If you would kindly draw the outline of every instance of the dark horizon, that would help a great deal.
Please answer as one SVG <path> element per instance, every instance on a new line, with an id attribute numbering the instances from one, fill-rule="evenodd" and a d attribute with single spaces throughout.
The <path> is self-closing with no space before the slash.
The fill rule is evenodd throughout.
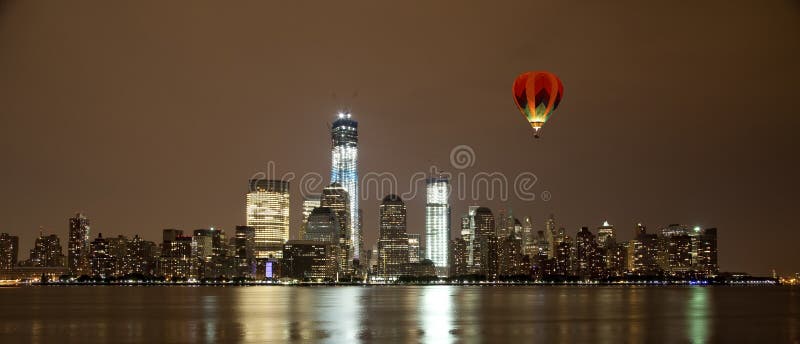
<path id="1" fill-rule="evenodd" d="M 316 172 L 330 180 L 330 138 L 327 126 L 339 111 L 349 107 L 359 124 L 359 172 L 394 172 L 402 182 L 434 165 L 452 170 L 448 157 L 453 146 L 468 145 L 477 153 L 472 172 L 535 173 L 539 180 L 534 190 L 551 192 L 551 201 L 481 202 L 496 214 L 501 208 L 512 209 L 519 218 L 530 214 L 539 230 L 551 212 L 572 237 L 582 225 L 595 229 L 607 219 L 624 241 L 632 237 L 634 225 L 640 221 L 651 231 L 672 223 L 719 228 L 719 267 L 724 271 L 744 271 L 759 274 L 800 272 L 800 252 L 793 247 L 800 240 L 791 211 L 797 204 L 797 112 L 794 108 L 800 76 L 800 8 L 796 1 L 776 0 L 756 4 L 715 1 L 678 7 L 668 3 L 550 4 L 516 1 L 458 7 L 420 2 L 385 7 L 369 2 L 309 4 L 297 3 L 249 3 L 237 8 L 208 2 L 116 4 L 0 1 L 0 138 L 4 170 L 0 188 L 4 221 L 0 231 L 20 236 L 20 261 L 26 257 L 41 226 L 60 237 L 66 254 L 68 218 L 82 211 L 92 220 L 92 237 L 139 234 L 158 243 L 163 228 L 222 228 L 229 232 L 243 223 L 247 180 L 274 160 L 278 174 Z M 537 141 L 511 99 L 511 83 L 516 75 L 527 70 L 552 70 L 566 86 L 563 102 Z M 379 197 L 363 201 L 365 240 L 370 248 L 376 239 Z M 408 200 L 409 233 L 424 233 L 424 197 Z M 291 183 L 292 234 L 298 230 L 302 200 L 296 183 Z M 460 217 L 471 202 L 452 202 L 452 232 L 457 235 Z"/>

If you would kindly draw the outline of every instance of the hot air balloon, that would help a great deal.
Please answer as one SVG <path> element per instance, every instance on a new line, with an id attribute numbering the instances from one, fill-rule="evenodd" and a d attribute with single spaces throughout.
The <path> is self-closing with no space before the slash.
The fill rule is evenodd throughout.
<path id="1" fill-rule="evenodd" d="M 549 72 L 543 71 L 533 71 L 520 74 L 515 80 L 512 89 L 515 102 L 520 111 L 526 118 L 534 130 L 534 137 L 539 138 L 539 131 L 559 105 L 564 93 L 563 85 L 557 76 Z"/>

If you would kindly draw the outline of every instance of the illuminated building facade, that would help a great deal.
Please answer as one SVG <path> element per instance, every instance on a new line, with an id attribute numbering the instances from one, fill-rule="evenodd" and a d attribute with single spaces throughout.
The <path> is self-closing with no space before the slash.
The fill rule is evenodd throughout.
<path id="1" fill-rule="evenodd" d="M 718 253 L 717 244 L 717 228 L 707 228 L 699 235 L 697 247 L 697 255 L 696 268 L 697 270 L 709 275 L 714 275 L 719 272 L 718 261 L 717 257 Z"/>
<path id="2" fill-rule="evenodd" d="M 108 241 L 102 237 L 102 233 L 98 233 L 98 237 L 93 240 L 90 244 L 90 257 L 91 275 L 94 276 L 103 278 L 110 277 L 116 274 L 116 264 L 117 262 L 116 257 L 109 253 L 109 248 Z"/>
<path id="3" fill-rule="evenodd" d="M 450 256 L 450 272 L 449 276 L 453 277 L 466 275 L 470 273 L 468 263 L 468 259 L 467 242 L 462 238 L 457 238 L 452 240 L 449 247 L 450 251 L 449 258 Z"/>
<path id="4" fill-rule="evenodd" d="M 322 242 L 338 245 L 340 237 L 340 228 L 339 219 L 336 213 L 332 208 L 326 207 L 317 207 L 312 211 L 307 220 L 306 233 L 302 240 Z"/>
<path id="5" fill-rule="evenodd" d="M 17 265 L 19 248 L 19 240 L 18 236 L 13 236 L 6 233 L 0 233 L 0 270 L 9 270 Z"/>
<path id="6" fill-rule="evenodd" d="M 349 267 L 352 258 L 351 243 L 352 237 L 349 202 L 349 193 L 340 183 L 335 182 L 323 189 L 321 197 L 321 207 L 325 207 L 331 209 L 337 217 L 339 229 L 338 238 L 339 248 L 338 252 L 339 256 L 337 260 L 339 261 L 340 271 L 347 271 Z"/>
<path id="7" fill-rule="evenodd" d="M 607 222 L 609 221 L 605 221 L 602 226 L 598 227 L 597 242 L 600 247 L 612 246 L 615 242 L 616 238 L 615 237 L 614 227 Z"/>
<path id="8" fill-rule="evenodd" d="M 393 280 L 405 274 L 405 270 L 409 261 L 408 252 L 408 239 L 406 229 L 406 206 L 399 196 L 391 194 L 384 198 L 380 207 L 380 222 L 378 246 L 378 275 L 384 279 L 389 280 Z"/>
<path id="9" fill-rule="evenodd" d="M 554 214 L 550 214 L 549 218 L 545 221 L 545 237 L 549 244 L 547 251 L 547 255 L 550 259 L 554 257 L 556 248 L 560 242 L 564 240 L 564 233 L 563 229 L 559 232 L 555 222 Z"/>
<path id="10" fill-rule="evenodd" d="M 338 245 L 330 242 L 322 242 L 306 240 L 292 240 L 284 244 L 282 261 L 283 265 L 282 274 L 287 277 L 299 280 L 312 281 L 335 281 L 336 277 L 337 267 L 336 259 L 337 255 Z"/>
<path id="11" fill-rule="evenodd" d="M 475 239 L 475 229 L 476 225 L 475 222 L 475 218 L 476 210 L 480 207 L 476 206 L 469 206 L 468 209 L 467 214 L 462 217 L 461 224 L 461 237 L 466 241 L 467 247 L 467 264 L 470 269 L 472 269 L 474 265 L 475 261 L 474 257 Z"/>
<path id="12" fill-rule="evenodd" d="M 501 238 L 498 247 L 498 274 L 501 276 L 514 276 L 525 275 L 529 272 L 526 270 L 523 261 L 524 256 L 522 252 L 522 239 L 514 233 L 510 233 L 502 239 Z"/>
<path id="13" fill-rule="evenodd" d="M 44 234 L 40 233 L 40 237 L 36 238 L 34 246 L 30 251 L 30 257 L 28 261 L 25 265 L 32 267 L 63 267 L 65 258 L 63 254 L 62 247 L 60 240 L 55 234 L 45 236 Z"/>
<path id="14" fill-rule="evenodd" d="M 192 240 L 192 248 L 194 263 L 196 264 L 197 274 L 199 278 L 214 278 L 226 275 L 226 265 L 227 263 L 224 231 L 213 228 L 208 229 L 198 229 L 193 231 Z"/>
<path id="15" fill-rule="evenodd" d="M 648 234 L 645 226 L 641 224 L 637 224 L 634 231 L 636 235 L 634 239 L 628 242 L 628 254 L 627 258 L 628 272 L 635 275 L 656 275 L 660 270 L 658 262 L 660 244 L 659 237 L 655 234 Z"/>
<path id="16" fill-rule="evenodd" d="M 234 245 L 234 268 L 237 277 L 252 278 L 255 274 L 255 231 L 252 227 L 246 226 L 236 226 L 235 230 Z"/>
<path id="17" fill-rule="evenodd" d="M 246 196 L 246 225 L 253 228 L 255 232 L 255 249 L 257 258 L 266 258 L 271 257 L 280 258 L 283 251 L 283 245 L 289 238 L 290 213 L 289 181 L 257 179 L 249 182 L 250 189 Z"/>
<path id="18" fill-rule="evenodd" d="M 75 275 L 90 274 L 89 256 L 90 252 L 90 222 L 88 218 L 79 212 L 75 217 L 69 219 L 69 233 L 67 258 L 68 262 L 67 266 L 70 272 Z"/>
<path id="19" fill-rule="evenodd" d="M 409 254 L 409 263 L 418 263 L 422 261 L 421 240 L 421 235 L 414 233 L 407 233 L 408 240 Z"/>
<path id="20" fill-rule="evenodd" d="M 520 234 L 522 238 L 523 242 L 523 253 L 532 257 L 536 254 L 533 225 L 532 220 L 529 216 L 525 216 L 523 220 L 522 227 Z"/>
<path id="21" fill-rule="evenodd" d="M 534 249 L 531 251 L 530 256 L 532 258 L 546 259 L 549 255 L 549 251 L 551 246 L 547 238 L 546 231 L 540 230 L 536 232 L 534 243 Z"/>
<path id="22" fill-rule="evenodd" d="M 135 235 L 127 244 L 127 248 L 126 253 L 121 270 L 123 274 L 138 273 L 148 275 L 154 274 L 155 262 L 153 258 L 156 252 L 156 247 L 155 242 L 143 240 L 139 235 Z"/>
<path id="23" fill-rule="evenodd" d="M 573 246 L 571 240 L 568 238 L 563 238 L 565 239 L 556 245 L 554 253 L 552 274 L 562 276 L 572 275 L 573 267 L 573 259 L 572 252 Z"/>
<path id="24" fill-rule="evenodd" d="M 308 218 L 309 216 L 314 209 L 321 206 L 321 195 L 310 195 L 305 197 L 302 204 L 302 220 L 300 230 L 298 237 L 301 239 L 304 239 Z"/>
<path id="25" fill-rule="evenodd" d="M 350 257 L 358 260 L 362 246 L 361 239 L 362 237 L 359 216 L 358 158 L 358 122 L 352 119 L 350 114 L 338 114 L 338 118 L 332 125 L 331 133 L 332 145 L 332 156 L 331 183 L 338 183 L 347 190 L 349 196 L 348 207 L 350 217 L 346 227 L 350 229 Z"/>
<path id="26" fill-rule="evenodd" d="M 449 201 L 450 187 L 448 177 L 440 177 L 427 178 L 427 195 L 425 225 L 426 243 L 426 247 L 425 258 L 431 260 L 436 268 L 437 273 L 441 276 L 445 276 L 449 273 L 448 258 L 448 247 L 450 240 L 450 208 Z"/>
<path id="27" fill-rule="evenodd" d="M 607 274 L 610 276 L 622 276 L 626 271 L 628 266 L 627 262 L 628 254 L 628 246 L 631 242 L 625 242 L 623 243 L 613 243 L 601 248 L 605 262 Z"/>
<path id="28" fill-rule="evenodd" d="M 115 237 L 104 237 L 103 239 L 106 243 L 106 253 L 113 258 L 113 269 L 111 272 L 112 275 L 123 275 L 125 266 L 124 263 L 125 257 L 127 253 L 129 240 L 126 236 L 119 235 Z"/>
<path id="29" fill-rule="evenodd" d="M 168 279 L 183 279 L 196 278 L 196 266 L 193 254 L 192 243 L 193 241 L 192 236 L 184 236 L 182 230 L 170 229 L 164 229 L 163 234 L 162 252 L 160 259 L 160 273 Z"/>
<path id="30" fill-rule="evenodd" d="M 575 257 L 574 266 L 576 275 L 585 279 L 599 277 L 602 273 L 605 265 L 600 255 L 595 235 L 589 231 L 588 227 L 582 227 L 580 231 L 576 234 L 575 245 Z"/>
<path id="31" fill-rule="evenodd" d="M 489 280 L 495 280 L 497 276 L 497 248 L 498 242 L 496 232 L 496 225 L 494 217 L 490 209 L 485 207 L 480 207 L 475 210 L 473 218 L 474 224 L 475 238 L 473 242 L 473 268 L 476 273 L 483 275 Z"/>

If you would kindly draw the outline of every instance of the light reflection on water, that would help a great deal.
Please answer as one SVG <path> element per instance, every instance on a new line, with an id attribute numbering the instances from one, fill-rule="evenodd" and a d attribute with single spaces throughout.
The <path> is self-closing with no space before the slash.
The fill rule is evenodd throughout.
<path id="1" fill-rule="evenodd" d="M 430 342 L 434 343 L 531 341 L 552 343 L 599 342 L 738 342 L 743 341 L 792 342 L 798 340 L 798 299 L 795 288 L 704 287 L 460 287 L 456 286 L 362 287 L 50 287 L 0 288 L 0 343 L 25 342 L 37 343 L 60 342 L 100 343 L 105 342 L 267 342 L 271 341 L 314 342 Z"/>
<path id="2" fill-rule="evenodd" d="M 686 313 L 686 318 L 688 322 L 689 332 L 689 336 L 692 342 L 697 343 L 702 343 L 708 341 L 709 333 L 709 323 L 710 315 L 714 312 L 708 298 L 709 288 L 691 288 L 691 295 L 687 300 Z"/>

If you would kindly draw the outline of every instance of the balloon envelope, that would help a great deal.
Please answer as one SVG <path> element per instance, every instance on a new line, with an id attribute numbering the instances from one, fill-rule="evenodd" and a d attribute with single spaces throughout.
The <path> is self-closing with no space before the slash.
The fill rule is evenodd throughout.
<path id="1" fill-rule="evenodd" d="M 533 71 L 520 74 L 515 80 L 512 89 L 515 102 L 520 111 L 526 118 L 537 134 L 539 130 L 545 123 L 556 109 L 561 101 L 564 92 L 563 85 L 558 77 L 550 72 L 542 71 Z"/>

